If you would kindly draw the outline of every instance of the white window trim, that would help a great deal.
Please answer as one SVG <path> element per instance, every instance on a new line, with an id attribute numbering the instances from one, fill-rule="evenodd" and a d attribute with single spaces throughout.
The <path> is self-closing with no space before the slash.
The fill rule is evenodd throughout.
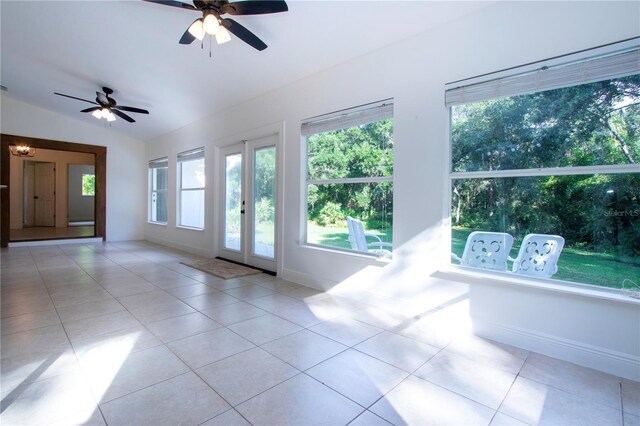
<path id="1" fill-rule="evenodd" d="M 459 172 L 452 172 L 451 106 L 458 103 L 449 104 L 445 101 L 444 106 L 448 119 L 446 134 L 448 145 L 445 155 L 445 160 L 448 165 L 444 172 L 445 183 L 442 222 L 442 234 L 444 250 L 441 255 L 439 272 L 454 279 L 471 278 L 473 282 L 479 279 L 486 283 L 487 279 L 496 284 L 514 284 L 520 286 L 602 299 L 640 305 L 640 299 L 624 294 L 623 290 L 555 279 L 528 278 L 505 272 L 478 269 L 463 266 L 452 263 L 450 255 L 452 251 L 451 238 L 451 216 L 452 182 L 457 179 L 548 176 L 561 175 L 607 174 L 624 173 L 640 173 L 640 164 L 583 166 L 489 171 Z M 464 82 L 465 85 L 482 84 L 483 81 L 492 81 L 512 75 L 527 74 L 546 66 L 555 66 L 572 61 L 576 62 L 597 56 L 603 56 L 624 50 L 636 49 L 640 48 L 640 36 L 629 40 L 554 58 L 481 76 L 446 84 L 445 91 L 458 87 Z M 578 82 L 572 85 L 582 84 Z"/>
<path id="2" fill-rule="evenodd" d="M 353 256 L 382 263 L 390 263 L 391 259 L 376 256 L 376 255 L 343 248 L 327 246 L 308 242 L 308 191 L 309 185 L 329 184 L 345 184 L 393 182 L 393 174 L 389 176 L 333 179 L 308 179 L 308 137 L 315 134 L 339 129 L 344 127 L 329 125 L 329 122 L 340 123 L 344 126 L 352 126 L 393 118 L 394 98 L 389 98 L 384 100 L 313 117 L 303 120 L 301 127 L 301 168 L 302 206 L 301 210 L 302 216 L 300 246 L 315 250 Z M 366 116 L 365 120 L 352 120 L 353 116 L 359 117 Z M 376 114 L 367 113 L 373 109 L 378 110 Z"/>

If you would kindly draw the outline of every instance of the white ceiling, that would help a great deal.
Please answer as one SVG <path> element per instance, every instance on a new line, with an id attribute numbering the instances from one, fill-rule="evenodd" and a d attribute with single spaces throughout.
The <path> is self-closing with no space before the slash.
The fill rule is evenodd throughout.
<path id="1" fill-rule="evenodd" d="M 90 104 L 53 95 L 57 92 L 91 100 L 102 86 L 112 87 L 118 104 L 149 109 L 150 115 L 129 114 L 137 121 L 131 124 L 119 119 L 112 124 L 112 129 L 142 140 L 148 140 L 186 125 L 201 118 L 330 67 L 450 21 L 487 6 L 491 2 L 437 1 L 315 1 L 288 0 L 289 12 L 277 14 L 233 18 L 252 31 L 270 47 L 260 53 L 232 35 L 232 42 L 221 45 L 213 44 L 211 59 L 207 42 L 202 50 L 198 42 L 188 46 L 179 45 L 178 40 L 192 21 L 200 16 L 197 12 L 139 1 L 16 1 L 0 0 L 1 59 L 0 83 L 8 88 L 7 96 L 98 125 L 105 125 L 88 114 L 79 113 Z"/>

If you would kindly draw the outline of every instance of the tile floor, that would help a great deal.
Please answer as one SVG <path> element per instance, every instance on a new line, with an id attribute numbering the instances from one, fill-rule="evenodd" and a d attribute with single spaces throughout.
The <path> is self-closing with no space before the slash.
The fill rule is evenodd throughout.
<path id="1" fill-rule="evenodd" d="M 415 318 L 391 309 L 385 300 L 367 299 L 367 304 L 317 291 L 263 274 L 225 281 L 179 264 L 190 255 L 145 242 L 131 242 L 11 248 L 1 251 L 1 424 L 20 424 L 261 425 L 310 425 L 467 424 L 640 425 L 640 384 L 524 350 L 474 337 L 444 325 L 454 320 L 459 311 L 445 309 Z"/>

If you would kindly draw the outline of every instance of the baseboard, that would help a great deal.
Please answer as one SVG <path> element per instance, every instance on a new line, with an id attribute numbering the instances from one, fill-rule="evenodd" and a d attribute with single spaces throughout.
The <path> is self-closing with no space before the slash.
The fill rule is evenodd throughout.
<path id="1" fill-rule="evenodd" d="M 296 271 L 283 268 L 281 272 L 281 277 L 285 280 L 293 282 L 297 284 L 303 285 L 307 287 L 313 288 L 317 290 L 324 291 L 333 287 L 336 283 L 325 280 L 318 279 L 318 278 L 313 276 Z"/>
<path id="2" fill-rule="evenodd" d="M 69 221 L 67 225 L 69 227 L 88 226 L 94 226 L 96 222 L 89 220 L 86 221 Z"/>
<path id="3" fill-rule="evenodd" d="M 147 241 L 180 250 L 196 255 L 208 258 L 212 258 L 214 257 L 211 251 L 182 244 L 176 243 L 170 240 L 165 240 L 165 239 L 146 236 L 144 239 Z"/>
<path id="4" fill-rule="evenodd" d="M 40 240 L 29 241 L 9 242 L 8 247 L 19 247 L 42 246 L 58 245 L 71 244 L 79 244 L 102 243 L 103 239 L 100 237 L 90 237 L 88 238 L 70 238 L 62 239 Z"/>
<path id="5" fill-rule="evenodd" d="M 486 338 L 515 346 L 587 367 L 632 380 L 640 381 L 640 357 L 578 342 L 546 334 L 490 322 L 474 319 L 473 324 L 474 334 Z"/>

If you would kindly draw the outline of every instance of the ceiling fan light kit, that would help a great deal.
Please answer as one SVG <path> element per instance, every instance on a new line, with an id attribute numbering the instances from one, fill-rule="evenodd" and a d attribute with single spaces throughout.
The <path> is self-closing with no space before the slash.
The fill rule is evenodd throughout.
<path id="1" fill-rule="evenodd" d="M 103 109 L 95 110 L 92 114 L 95 118 L 100 119 L 104 118 L 109 122 L 115 121 L 116 119 L 114 115 L 110 110 L 106 108 L 101 108 Z"/>

